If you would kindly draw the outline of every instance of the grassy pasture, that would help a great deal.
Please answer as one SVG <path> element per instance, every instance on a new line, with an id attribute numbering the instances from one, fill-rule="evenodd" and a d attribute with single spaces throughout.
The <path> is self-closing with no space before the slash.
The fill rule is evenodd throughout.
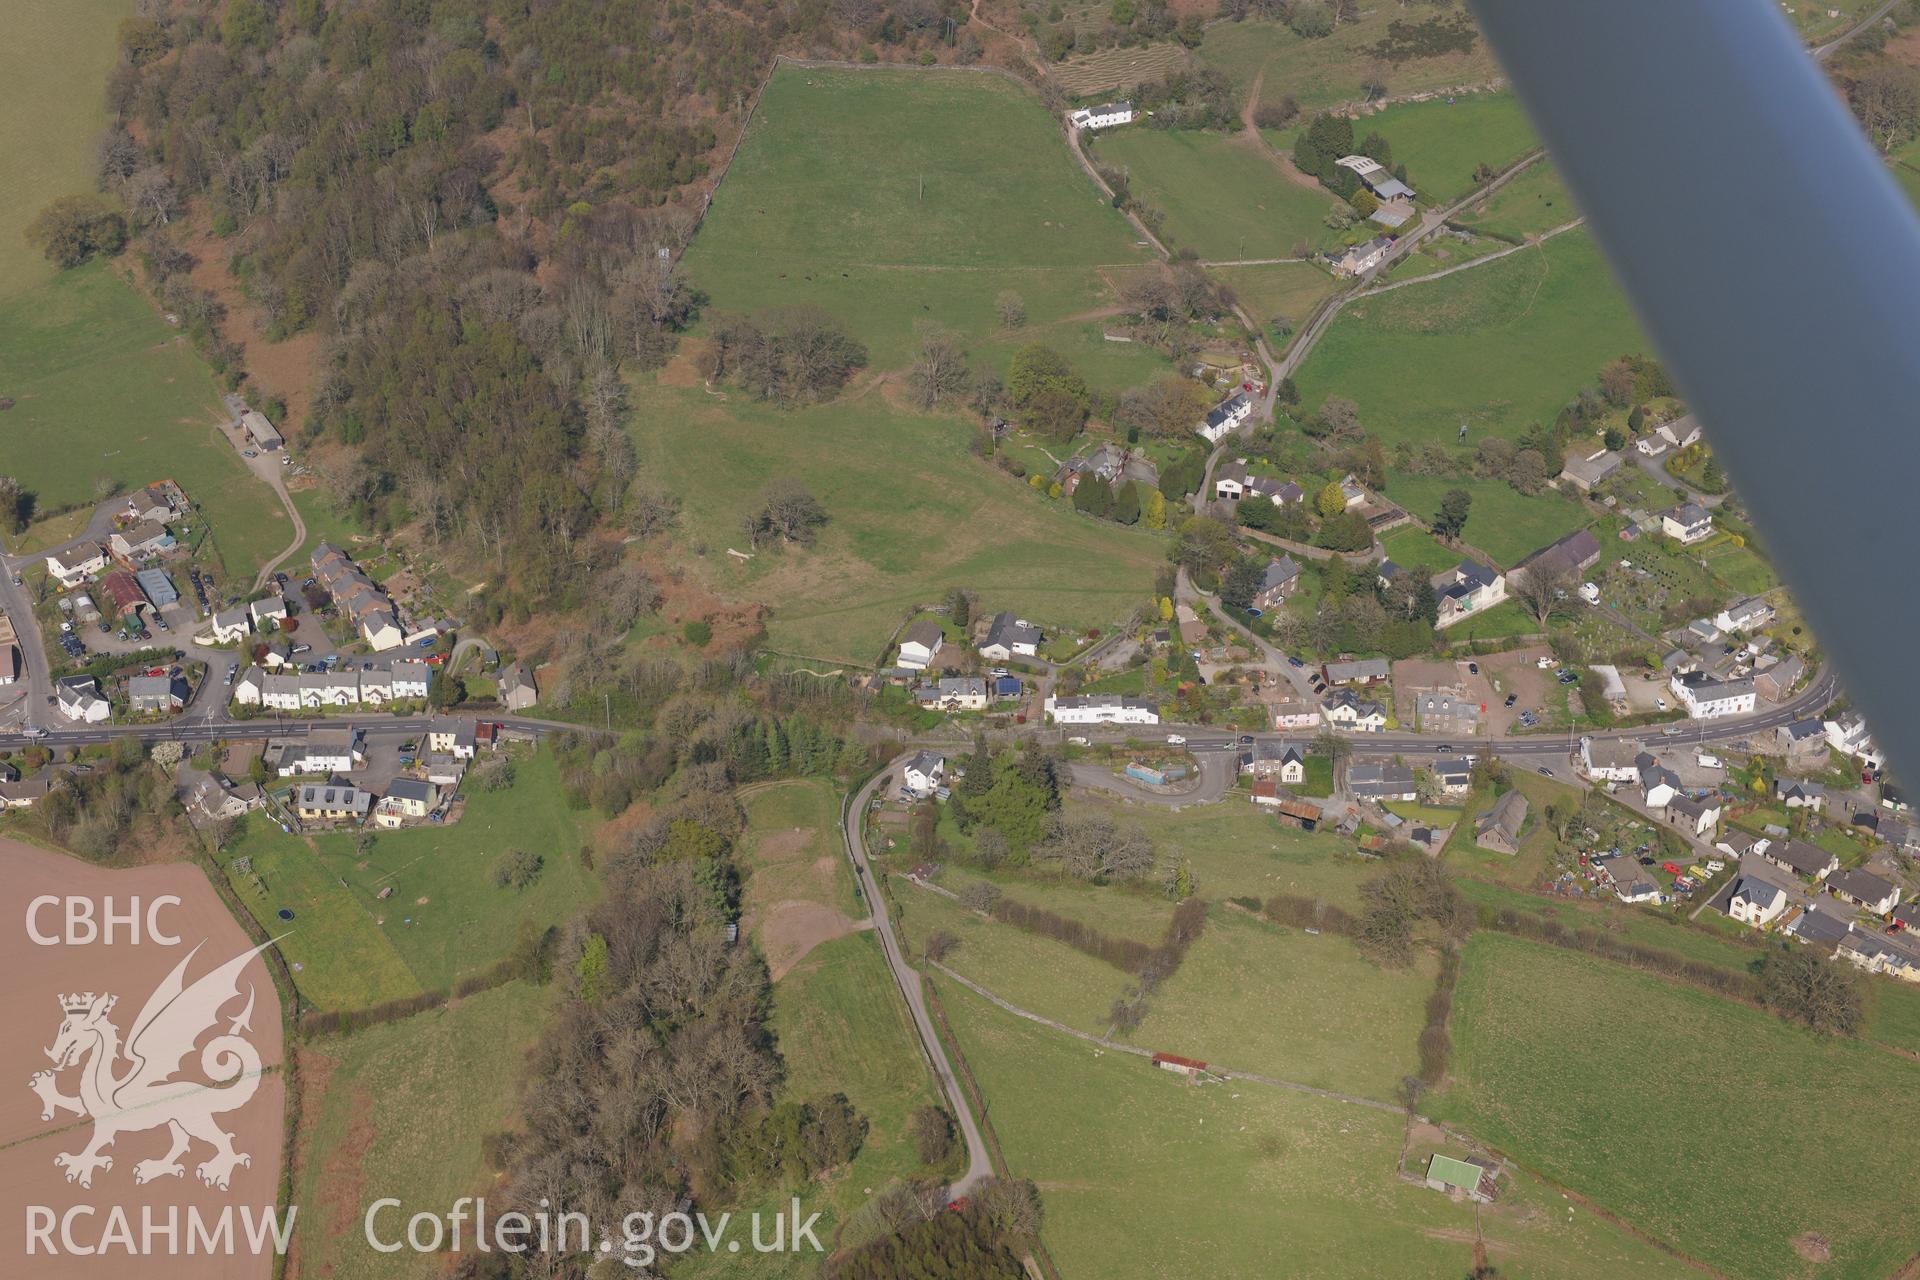
<path id="1" fill-rule="evenodd" d="M 1385 970 L 1364 959 L 1350 941 L 1329 935 L 1314 936 L 1255 920 L 1229 908 L 1217 908 L 1180 969 L 1150 1000 L 1148 1017 L 1127 1038 L 1141 1045 L 1276 1077 L 1391 1101 L 1398 1081 L 1416 1067 L 1416 1041 L 1423 1024 L 1423 1005 L 1433 985 L 1436 963 L 1428 952 L 1407 971 Z"/>
<path id="2" fill-rule="evenodd" d="M 1473 500 L 1463 538 L 1507 567 L 1561 536 L 1589 523 L 1589 516 L 1577 503 L 1550 490 L 1538 495 L 1523 495 L 1503 481 L 1464 477 L 1426 476 L 1390 471 L 1387 495 L 1407 510 L 1429 521 L 1436 516 L 1445 493 L 1456 488 L 1468 491 Z"/>
<path id="3" fill-rule="evenodd" d="M 1383 73 L 1390 94 L 1400 95 L 1486 81 L 1501 74 L 1483 39 L 1468 53 L 1409 60 L 1395 67 L 1384 63 L 1372 52 L 1393 20 L 1403 17 L 1417 22 L 1427 14 L 1395 6 L 1380 6 L 1363 10 L 1356 21 L 1341 24 L 1333 34 L 1321 39 L 1305 40 L 1278 23 L 1261 21 L 1223 22 L 1209 26 L 1199 51 L 1201 60 L 1224 73 L 1245 98 L 1264 71 L 1260 98 L 1271 102 L 1291 94 L 1305 112 L 1362 99 L 1362 81 L 1371 73 Z"/>
<path id="4" fill-rule="evenodd" d="M 56 269 L 24 240 L 24 229 L 41 208 L 59 196 L 94 191 L 93 143 L 107 122 L 103 87 L 117 56 L 115 30 L 119 20 L 134 13 L 132 0 L 21 0 L 8 6 L 6 40 L 0 43 L 0 84 L 7 86 L 6 109 L 0 116 L 0 300 L 25 293 L 53 279 Z"/>
<path id="5" fill-rule="evenodd" d="M 993 300 L 1005 288 L 1020 292 L 1028 307 L 1028 327 L 1051 342 L 1072 317 L 1097 320 L 1116 279 L 1152 260 L 1119 213 L 1109 207 L 1072 158 L 1055 120 L 1025 91 L 992 75 L 881 70 L 864 72 L 784 68 L 769 83 L 752 126 L 684 262 L 689 276 L 712 297 L 709 310 L 727 313 L 809 301 L 839 316 L 870 347 L 876 367 L 903 365 L 915 347 L 914 324 L 929 320 L 978 340 L 993 340 L 1000 327 Z"/>
<path id="6" fill-rule="evenodd" d="M 1462 211 L 1458 221 L 1474 230 L 1514 242 L 1540 234 L 1582 216 L 1549 158 L 1536 162 L 1491 195 Z"/>
<path id="7" fill-rule="evenodd" d="M 783 411 L 747 400 L 734 390 L 723 401 L 702 391 L 655 385 L 637 388 L 632 420 L 642 464 L 670 491 L 689 495 L 682 537 L 706 548 L 705 574 L 721 594 L 766 602 L 774 611 L 767 630 L 775 649 L 836 662 L 873 663 L 896 626 L 916 604 L 939 600 L 959 584 L 1058 631 L 1108 625 L 1149 590 L 1162 553 L 1158 536 L 1076 514 L 1069 504 L 1047 501 L 1021 482 L 984 466 L 968 452 L 969 428 L 953 418 L 904 414 L 873 393 L 814 408 Z M 775 476 L 793 476 L 819 499 L 831 519 L 813 548 L 763 552 L 745 565 L 723 554 L 743 541 L 740 529 L 760 490 Z"/>
<path id="8" fill-rule="evenodd" d="M 941 929 L 960 941 L 942 962 L 949 968 L 1013 1004 L 1089 1033 L 1104 1034 L 1109 1028 L 1112 1003 L 1133 981 L 1121 970 L 1059 942 L 979 916 L 940 894 L 895 880 L 893 892 L 903 936 L 916 954 L 924 951 L 928 936 Z"/>
<path id="9" fill-rule="evenodd" d="M 1388 448 L 1403 441 L 1454 443 L 1464 422 L 1470 445 L 1489 434 L 1516 438 L 1528 425 L 1551 418 L 1583 386 L 1591 384 L 1604 364 L 1623 353 L 1646 349 L 1645 341 L 1591 238 L 1575 231 L 1534 248 L 1456 275 L 1357 299 L 1341 312 L 1296 378 L 1305 407 L 1316 408 L 1332 393 L 1354 399 L 1364 426 Z"/>
<path id="10" fill-rule="evenodd" d="M 1206 1276 L 1235 1280 L 1284 1274 L 1334 1279 L 1389 1276 L 1455 1280 L 1471 1268 L 1475 1211 L 1396 1177 L 1404 1136 L 1397 1115 L 1242 1082 L 1196 1088 L 1138 1058 L 1105 1052 L 1005 1014 L 949 980 L 934 979 L 959 1044 L 984 1093 L 1013 1175 L 1036 1180 L 1045 1204 L 1044 1240 L 1064 1274 L 1098 1276 Z M 1568 1215 L 1558 1194 L 1521 1175 L 1502 1201 L 1477 1215 L 1490 1255 L 1507 1274 L 1582 1280 L 1625 1275 L 1680 1276 L 1681 1265 L 1589 1214 Z"/>
<path id="11" fill-rule="evenodd" d="M 379 1197 L 399 1197 L 406 1206 L 379 1219 L 383 1237 L 396 1238 L 414 1211 L 445 1212 L 458 1197 L 485 1193 L 494 1176 L 484 1163 L 482 1140 L 489 1133 L 513 1124 L 522 1060 L 545 1022 L 547 992 L 518 981 L 415 1016 L 302 1047 L 300 1064 L 307 1089 L 292 1200 L 301 1207 L 294 1236 L 302 1274 L 331 1276 L 338 1280 L 397 1280 L 431 1274 L 433 1265 L 411 1250 L 386 1255 L 369 1248 L 361 1228 L 366 1204 Z"/>
<path id="12" fill-rule="evenodd" d="M 1880 1118 L 1898 1112 L 1920 1082 L 1920 1065 L 1860 1042 L 1822 1039 L 1763 1013 L 1634 971 L 1511 938 L 1481 935 L 1470 944 L 1454 1010 L 1455 1083 L 1435 1108 L 1530 1167 L 1564 1183 L 1651 1234 L 1724 1273 L 1758 1277 L 1878 1277 L 1895 1273 L 1915 1247 L 1906 1211 L 1919 1184 L 1912 1139 Z M 1795 1251 L 1793 1240 L 1810 1231 L 1831 1242 L 1832 1259 L 1816 1269 Z M 1778 1117 L 1817 1118 L 1816 1137 L 1796 1123 L 1739 1123 L 1757 1104 Z"/>
<path id="13" fill-rule="evenodd" d="M 1155 843 L 1162 862 L 1190 861 L 1201 895 L 1217 900 L 1235 897 L 1262 899 L 1279 892 L 1316 896 L 1351 909 L 1359 904 L 1359 883 L 1376 872 L 1377 864 L 1356 854 L 1351 842 L 1327 832 L 1307 833 L 1285 826 L 1247 801 L 1237 798 L 1213 805 L 1190 807 L 1178 813 L 1151 806 L 1135 806 L 1077 795 L 1069 803 L 1069 813 L 1107 812 L 1120 822 L 1140 826 Z"/>
<path id="14" fill-rule="evenodd" d="M 1276 316 L 1287 316 L 1297 333 L 1320 303 L 1333 294 L 1337 281 L 1321 267 L 1306 263 L 1278 263 L 1253 266 L 1214 268 L 1209 273 L 1230 288 L 1257 322 L 1268 323 Z M 1283 349 L 1269 334 L 1269 341 L 1276 351 Z"/>
<path id="15" fill-rule="evenodd" d="M 1510 92 L 1460 95 L 1450 102 L 1443 98 L 1390 106 L 1355 122 L 1356 136 L 1379 133 L 1391 144 L 1394 163 L 1407 166 L 1409 182 L 1429 206 L 1448 204 L 1471 191 L 1473 170 L 1482 163 L 1501 170 L 1538 144 L 1524 110 Z"/>
<path id="16" fill-rule="evenodd" d="M 270 489 L 253 478 L 216 425 L 224 416 L 214 378 L 195 352 L 109 264 L 96 263 L 68 272 L 27 292 L 0 298 L 0 384 L 17 402 L 4 414 L 8 473 L 16 476 L 43 509 L 93 503 L 95 481 L 106 477 L 120 490 L 171 477 L 205 508 L 229 572 L 248 571 L 286 547 L 291 525 Z"/>
<path id="17" fill-rule="evenodd" d="M 1290 180 L 1248 135 L 1131 128 L 1116 131 L 1099 139 L 1092 152 L 1097 164 L 1126 171 L 1133 195 L 1166 214 L 1163 232 L 1172 248 L 1190 248 L 1204 259 L 1232 260 L 1297 256 L 1299 248 L 1316 249 L 1336 237 L 1323 220 L 1336 201 L 1328 192 Z"/>

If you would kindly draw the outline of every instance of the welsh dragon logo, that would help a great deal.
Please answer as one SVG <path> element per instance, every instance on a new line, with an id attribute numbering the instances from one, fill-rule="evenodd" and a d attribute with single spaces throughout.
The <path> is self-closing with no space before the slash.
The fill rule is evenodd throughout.
<path id="1" fill-rule="evenodd" d="M 81 1150 L 53 1157 L 68 1181 L 90 1189 L 95 1170 L 111 1171 L 114 1159 L 103 1152 L 122 1134 L 166 1127 L 172 1144 L 164 1156 L 134 1163 L 135 1184 L 184 1175 L 183 1159 L 196 1141 L 212 1146 L 214 1154 L 195 1168 L 199 1180 L 225 1191 L 236 1166 L 251 1166 L 250 1156 L 235 1149 L 232 1136 L 217 1125 L 215 1116 L 243 1107 L 256 1093 L 262 1066 L 258 1051 L 241 1033 L 250 1030 L 256 995 L 249 985 L 244 1009 L 200 1050 L 200 1069 L 210 1083 L 175 1078 L 202 1035 L 218 1026 L 221 1010 L 240 995 L 239 974 L 268 943 L 245 953 L 186 986 L 184 973 L 200 948 L 196 946 L 155 989 L 128 1030 L 125 1041 L 110 1017 L 118 997 L 90 992 L 59 997 L 64 1018 L 48 1055 L 54 1067 L 32 1075 L 28 1085 L 43 1101 L 42 1121 L 64 1112 L 93 1119 L 93 1137 Z M 78 1096 L 60 1093 L 60 1075 L 78 1069 Z"/>

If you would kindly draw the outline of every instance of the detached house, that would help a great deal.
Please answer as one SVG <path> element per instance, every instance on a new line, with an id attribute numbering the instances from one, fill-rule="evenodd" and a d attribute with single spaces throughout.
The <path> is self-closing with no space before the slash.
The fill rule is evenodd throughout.
<path id="1" fill-rule="evenodd" d="M 1572 457 L 1567 460 L 1559 478 L 1567 481 L 1584 492 L 1588 492 L 1621 469 L 1622 459 L 1618 453 L 1604 449 L 1590 455 Z"/>
<path id="2" fill-rule="evenodd" d="M 1438 613 L 1435 626 L 1443 629 L 1460 621 L 1475 612 L 1481 612 L 1507 599 L 1505 576 L 1498 571 L 1470 560 L 1464 560 L 1453 569 L 1434 576 L 1432 584 L 1438 598 Z"/>
<path id="3" fill-rule="evenodd" d="M 471 760 L 477 752 L 477 735 L 475 727 L 471 721 L 462 721 L 457 723 L 437 725 L 430 728 L 428 735 L 428 747 L 430 751 L 448 754 L 459 760 Z"/>
<path id="4" fill-rule="evenodd" d="M 1277 608 L 1300 587 L 1301 567 L 1289 556 L 1284 556 L 1270 560 L 1263 573 L 1261 582 L 1252 599 L 1253 606 L 1265 612 Z"/>
<path id="5" fill-rule="evenodd" d="M 1784 702 L 1806 672 L 1805 662 L 1799 656 L 1788 656 L 1755 675 L 1756 690 L 1760 696 L 1774 703 Z"/>
<path id="6" fill-rule="evenodd" d="M 1508 854 L 1517 854 L 1528 809 L 1528 801 L 1522 793 L 1516 790 L 1505 793 L 1487 810 L 1475 820 L 1475 842 L 1479 847 Z"/>
<path id="7" fill-rule="evenodd" d="M 46 555 L 47 572 L 64 588 L 71 588 L 85 581 L 93 575 L 105 570 L 109 562 L 107 556 L 98 543 L 90 541 L 82 541 L 64 550 Z"/>
<path id="8" fill-rule="evenodd" d="M 55 692 L 57 707 L 67 719 L 83 723 L 98 723 L 106 720 L 110 713 L 110 705 L 102 695 L 96 680 L 91 677 L 65 677 L 56 681 Z"/>
<path id="9" fill-rule="evenodd" d="M 250 629 L 248 610 L 243 607 L 236 607 L 214 613 L 209 621 L 209 633 L 214 644 L 237 643 L 245 639 Z"/>
<path id="10" fill-rule="evenodd" d="M 1287 743 L 1270 740 L 1257 740 L 1243 759 L 1247 770 L 1258 776 L 1276 778 L 1281 784 L 1296 785 L 1304 781 L 1304 757 L 1300 749 Z"/>
<path id="11" fill-rule="evenodd" d="M 1777 775 L 1774 782 L 1774 797 L 1787 809 L 1803 808 L 1815 812 L 1823 812 L 1828 798 L 1827 790 L 1824 785 L 1807 780 Z"/>
<path id="12" fill-rule="evenodd" d="M 911 624 L 902 635 L 898 653 L 897 666 L 912 670 L 924 670 L 930 666 L 944 643 L 944 633 L 937 623 L 929 619 L 922 619 Z"/>
<path id="13" fill-rule="evenodd" d="M 1609 782 L 1640 782 L 1640 758 L 1645 754 L 1638 743 L 1624 740 L 1583 737 L 1580 744 L 1582 767 L 1590 780 Z"/>
<path id="14" fill-rule="evenodd" d="M 1330 261 L 1331 268 L 1336 276 L 1347 278 L 1357 277 L 1378 266 L 1392 249 L 1395 241 L 1390 237 L 1381 235 L 1363 243 L 1350 246 Z"/>
<path id="15" fill-rule="evenodd" d="M 1324 706 L 1325 719 L 1334 726 L 1360 732 L 1384 732 L 1388 718 L 1385 706 L 1378 702 L 1362 698 L 1351 689 L 1341 688 L 1333 691 Z"/>
<path id="16" fill-rule="evenodd" d="M 388 828 L 398 827 L 409 821 L 424 819 L 431 813 L 438 801 L 439 789 L 434 783 L 408 778 L 398 778 L 389 784 L 387 794 L 373 807 L 372 814 L 377 825 Z"/>
<path id="17" fill-rule="evenodd" d="M 1034 657 L 1043 638 L 1042 629 L 1009 611 L 1002 611 L 993 617 L 979 651 L 981 655 L 991 661 L 1002 662 L 1018 657 Z"/>
<path id="18" fill-rule="evenodd" d="M 510 711 L 526 711 L 538 703 L 538 690 L 532 673 L 524 662 L 517 661 L 502 670 L 497 680 L 497 690 L 500 702 Z"/>
<path id="19" fill-rule="evenodd" d="M 1661 513 L 1661 525 L 1663 533 L 1685 545 L 1691 545 L 1712 536 L 1713 529 L 1711 513 L 1697 503 L 1685 502 Z"/>
<path id="20" fill-rule="evenodd" d="M 186 692 L 185 682 L 175 677 L 164 676 L 134 676 L 128 680 L 128 692 L 131 708 L 135 713 L 150 714 L 168 714 L 181 709 Z"/>
<path id="21" fill-rule="evenodd" d="M 937 681 L 919 686 L 915 692 L 916 703 L 924 708 L 952 711 L 984 710 L 990 701 L 987 681 L 981 677 L 944 677 Z"/>
<path id="22" fill-rule="evenodd" d="M 945 774 L 945 758 L 935 752 L 922 750 L 918 752 L 903 765 L 902 777 L 906 788 L 913 793 L 922 795 L 931 794 L 943 781 Z"/>
<path id="23" fill-rule="evenodd" d="M 1749 596 L 1731 603 L 1714 615 L 1713 622 L 1724 632 L 1753 632 L 1771 624 L 1776 615 L 1775 609 L 1763 599 L 1757 596 Z"/>
<path id="24" fill-rule="evenodd" d="M 332 784 L 304 784 L 297 788 L 294 804 L 298 814 L 302 819 L 318 821 L 365 820 L 374 799 L 371 794 L 352 786 Z"/>
<path id="25" fill-rule="evenodd" d="M 1207 413 L 1197 430 L 1210 444 L 1217 444 L 1229 434 L 1238 428 L 1252 413 L 1253 403 L 1245 394 L 1236 393 L 1222 401 Z"/>
<path id="26" fill-rule="evenodd" d="M 1730 918 L 1756 928 L 1765 927 L 1780 917 L 1789 905 L 1789 896 L 1784 888 L 1755 870 L 1743 866 L 1733 885 L 1726 912 Z"/>

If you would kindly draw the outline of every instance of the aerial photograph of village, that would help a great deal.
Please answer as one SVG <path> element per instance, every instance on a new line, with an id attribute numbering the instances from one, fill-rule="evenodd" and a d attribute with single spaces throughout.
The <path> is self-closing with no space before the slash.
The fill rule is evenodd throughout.
<path id="1" fill-rule="evenodd" d="M 1920 0 L 1623 0 L 1593 7 L 1464 0 L 10 0 L 0 52 L 0 661 L 0 1004 L 15 1030 L 0 1083 L 0 1277 L 261 1280 L 1171 1280 L 1175 1278 L 1915 1280 L 1920 1263 L 1920 832 L 1897 708 L 1907 633 L 1832 602 L 1907 595 L 1901 513 L 1828 579 L 1797 551 L 1912 469 L 1815 420 L 1763 447 L 1647 262 L 1724 263 L 1760 290 L 1818 266 L 1844 301 L 1849 247 L 1920 259 Z M 1615 52 L 1563 28 L 1559 68 L 1526 53 L 1565 16 L 1701 61 L 1604 106 L 1627 144 L 1605 155 L 1567 121 Z M 1778 139 L 1859 172 L 1858 186 L 1722 164 L 1687 133 L 1713 116 L 1731 154 Z M 1811 263 L 1791 223 L 1785 188 L 1837 209 L 1834 263 Z M 1718 47 L 1665 22 L 1740 32 L 1754 84 L 1708 89 Z M 1825 462 L 1852 468 L 1859 490 L 1778 501 Z M 1745 316 L 1815 346 L 1848 326 L 1820 316 Z M 1670 129 L 1701 172 L 1673 183 L 1652 138 Z M 1803 348 L 1809 396 L 1859 383 Z M 1914 321 L 1864 304 L 1883 340 L 1914 351 Z"/>

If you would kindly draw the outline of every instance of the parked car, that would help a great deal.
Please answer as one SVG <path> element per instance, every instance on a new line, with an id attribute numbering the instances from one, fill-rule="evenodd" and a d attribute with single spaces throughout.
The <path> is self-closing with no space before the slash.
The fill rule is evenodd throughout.
<path id="1" fill-rule="evenodd" d="M 250 459 L 256 458 L 258 456 L 257 451 L 250 449 L 242 451 L 243 457 Z"/>
<path id="2" fill-rule="evenodd" d="M 297 654 L 309 652 L 312 646 L 310 644 L 300 643 L 292 646 L 290 650 L 290 654 Z"/>
<path id="3" fill-rule="evenodd" d="M 1544 776 L 1552 776 L 1552 770 L 1546 766 L 1539 766 L 1535 769 L 1537 773 Z"/>
<path id="4" fill-rule="evenodd" d="M 1476 676 L 1481 672 L 1477 662 L 1468 662 L 1468 673 Z"/>
<path id="5" fill-rule="evenodd" d="M 1509 694 L 1506 698 L 1503 705 L 1507 708 L 1513 707 L 1517 701 L 1517 694 Z"/>

